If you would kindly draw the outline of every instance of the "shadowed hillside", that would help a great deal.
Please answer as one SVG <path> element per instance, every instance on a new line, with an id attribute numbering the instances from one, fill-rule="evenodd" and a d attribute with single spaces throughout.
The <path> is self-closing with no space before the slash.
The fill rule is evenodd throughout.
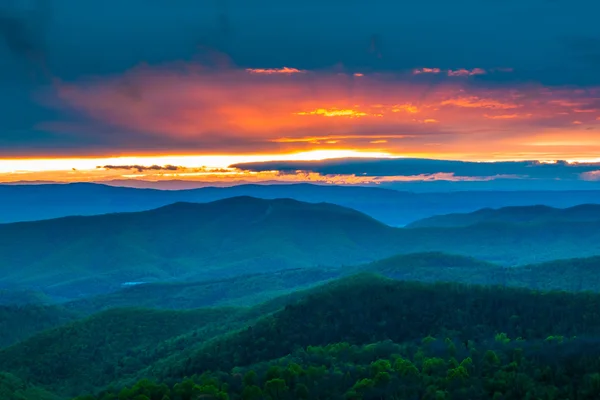
<path id="1" fill-rule="evenodd" d="M 115 214 L 89 217 L 72 217 L 43 221 L 0 225 L 0 236 L 8 238 L 0 243 L 0 277 L 0 282 L 24 284 L 31 288 L 42 287 L 47 294 L 74 296 L 81 294 L 100 293 L 116 289 L 123 283 L 162 281 L 174 279 L 201 280 L 298 267 L 348 264 L 369 261 L 392 251 L 389 240 L 380 241 L 380 237 L 390 238 L 395 230 L 357 211 L 333 205 L 303 203 L 292 200 L 264 200 L 245 197 L 238 197 L 205 204 L 178 203 L 148 212 Z"/>
<path id="2" fill-rule="evenodd" d="M 448 252 L 509 266 L 576 257 L 600 255 L 600 221 L 565 221 L 530 224 L 484 223 L 468 227 L 407 229 L 389 227 L 359 212 L 335 205 L 304 203 L 289 199 L 269 200 L 241 197 L 202 204 L 180 203 L 145 212 L 113 214 L 88 217 L 72 217 L 43 221 L 0 225 L 0 235 L 5 239 L 0 244 L 0 284 L 26 289 L 38 290 L 55 297 L 75 298 L 114 291 L 128 283 L 211 280 L 297 268 L 341 267 L 366 263 L 396 254 L 423 252 Z"/>
<path id="3" fill-rule="evenodd" d="M 192 282 L 153 283 L 138 285 L 107 294 L 89 297 L 63 304 L 65 308 L 87 314 L 114 307 L 141 307 L 167 309 L 189 309 L 221 305 L 244 306 L 250 306 L 296 290 L 312 286 L 340 276 L 344 273 L 344 269 L 322 268 L 300 268 L 260 274 L 246 275 L 219 280 Z"/>
<path id="4" fill-rule="evenodd" d="M 25 305 L 19 306 L 13 305 L 11 306 L 0 306 L 0 348 L 5 347 L 27 338 L 41 331 L 71 322 L 79 317 L 78 313 L 63 308 L 59 306 Z"/>
<path id="5" fill-rule="evenodd" d="M 293 297 L 295 291 L 323 283 L 329 280 L 362 272 L 370 272 L 398 280 L 429 282 L 451 282 L 486 285 L 497 285 L 545 290 L 586 291 L 600 292 L 600 257 L 560 260 L 512 268 L 508 268 L 469 257 L 433 252 L 393 256 L 369 264 L 339 268 L 302 268 L 261 274 L 247 275 L 213 281 L 161 283 L 138 285 L 108 294 L 89 297 L 63 304 L 65 308 L 79 313 L 88 314 L 113 307 L 142 307 L 166 309 L 191 309 L 199 307 L 228 305 L 237 306 L 251 306 L 287 293 Z"/>
<path id="6" fill-rule="evenodd" d="M 233 308 L 213 309 L 209 308 L 190 311 L 163 311 L 143 309 L 113 309 L 95 315 L 57 328 L 40 333 L 11 347 L 0 350 L 0 370 L 9 371 L 20 377 L 56 391 L 68 386 L 75 393 L 106 385 L 112 381 L 122 379 L 137 372 L 156 357 L 157 346 L 174 340 L 184 334 L 194 335 L 198 341 L 235 329 L 236 325 L 228 323 L 236 320 L 242 310 Z M 186 349 L 179 347 L 179 352 Z"/>

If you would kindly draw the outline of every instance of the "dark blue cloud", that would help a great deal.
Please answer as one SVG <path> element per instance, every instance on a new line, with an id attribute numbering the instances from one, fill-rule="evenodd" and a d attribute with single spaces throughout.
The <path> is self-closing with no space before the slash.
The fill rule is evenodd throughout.
<path id="1" fill-rule="evenodd" d="M 463 1 L 459 3 L 440 0 L 421 2 L 393 2 L 388 0 L 352 1 L 328 1 L 307 0 L 302 2 L 219 0 L 213 2 L 144 0 L 85 2 L 70 0 L 45 0 L 48 17 L 43 25 L 38 24 L 39 14 L 23 12 L 25 0 L 14 0 L 11 7 L 2 7 L 13 22 L 10 28 L 6 22 L 3 35 L 9 46 L 19 51 L 44 39 L 50 62 L 58 74 L 70 76 L 116 72 L 142 61 L 153 63 L 192 57 L 199 44 L 226 52 L 236 64 L 244 66 L 294 66 L 300 68 L 321 68 L 342 63 L 350 68 L 380 70 L 410 69 L 424 66 L 444 68 L 473 68 L 514 67 L 516 78 L 540 80 L 555 84 L 596 84 L 599 78 L 590 73 L 596 67 L 600 32 L 596 20 L 600 4 L 591 0 L 559 1 L 534 0 L 514 1 Z M 5 56 L 7 50 L 0 47 L 0 52 Z M 14 24 L 17 19 L 24 24 Z"/>
<path id="2" fill-rule="evenodd" d="M 231 166 L 250 171 L 269 171 L 294 172 L 298 170 L 319 173 L 325 175 L 390 176 L 412 176 L 419 175 L 452 174 L 456 177 L 480 177 L 513 176 L 522 179 L 565 180 L 578 180 L 585 178 L 585 174 L 600 170 L 600 163 L 580 164 L 572 164 L 562 161 L 554 163 L 540 163 L 536 161 L 479 162 L 425 159 L 403 158 L 401 159 L 334 159 L 319 161 L 282 161 L 238 164 Z M 600 181 L 600 173 L 598 177 Z"/>

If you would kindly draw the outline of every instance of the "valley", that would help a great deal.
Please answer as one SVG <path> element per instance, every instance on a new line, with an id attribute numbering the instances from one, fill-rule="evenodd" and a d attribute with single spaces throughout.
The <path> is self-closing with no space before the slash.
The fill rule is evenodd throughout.
<path id="1" fill-rule="evenodd" d="M 206 203 L 176 203 L 151 210 L 0 224 L 0 233 L 0 393 L 8 400 L 180 400 L 202 398 L 362 398 L 395 395 L 435 398 L 485 397 L 489 390 L 514 398 L 515 382 L 499 377 L 515 367 L 525 380 L 521 389 L 531 393 L 592 396 L 595 363 L 578 364 L 578 373 L 585 377 L 577 386 L 564 385 L 566 372 L 556 368 L 581 347 L 598 341 L 600 326 L 595 306 L 600 298 L 600 223 L 594 204 L 562 209 L 538 206 L 523 206 L 481 210 L 474 213 L 444 215 L 418 220 L 404 228 L 391 227 L 361 212 L 334 204 L 248 197 L 233 197 Z M 538 368 L 553 372 L 554 380 L 539 380 L 530 374 Z M 549 350 L 555 353 L 553 360 L 543 356 Z M 459 381 L 448 378 L 461 373 Z"/>

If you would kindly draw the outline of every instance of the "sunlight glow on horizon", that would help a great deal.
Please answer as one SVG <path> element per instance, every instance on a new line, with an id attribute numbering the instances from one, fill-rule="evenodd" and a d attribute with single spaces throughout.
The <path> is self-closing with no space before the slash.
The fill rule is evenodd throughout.
<path id="1" fill-rule="evenodd" d="M 214 168 L 226 168 L 234 164 L 273 161 L 317 161 L 335 158 L 403 158 L 399 155 L 395 155 L 385 152 L 377 152 L 350 150 L 315 150 L 303 152 L 286 154 L 244 155 L 202 155 L 196 156 L 190 155 L 176 156 L 128 156 L 83 158 L 79 157 L 67 158 L 60 158 L 0 159 L 0 173 L 38 172 L 53 171 L 87 170 L 93 170 L 105 165 L 172 165 L 191 168 L 204 166 Z"/>

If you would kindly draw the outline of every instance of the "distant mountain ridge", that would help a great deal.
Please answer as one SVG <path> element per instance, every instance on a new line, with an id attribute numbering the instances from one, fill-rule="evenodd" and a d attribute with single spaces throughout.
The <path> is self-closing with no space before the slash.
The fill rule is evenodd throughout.
<path id="1" fill-rule="evenodd" d="M 336 205 L 305 203 L 289 199 L 266 200 L 247 197 L 235 197 L 208 203 L 177 203 L 149 211 L 133 213 L 119 213 L 85 217 L 67 217 L 51 220 L 0 225 L 0 237 L 5 238 L 0 244 L 0 285 L 24 285 L 28 288 L 42 288 L 47 292 L 55 294 L 67 291 L 73 295 L 79 291 L 83 294 L 103 293 L 125 282 L 146 282 L 185 279 L 193 280 L 231 276 L 258 271 L 264 272 L 288 268 L 346 264 L 369 261 L 389 253 L 389 241 L 380 241 L 379 234 L 389 238 L 394 229 L 360 212 Z"/>
<path id="2" fill-rule="evenodd" d="M 583 204 L 567 208 L 556 208 L 542 205 L 528 206 L 519 206 L 505 207 L 497 209 L 486 208 L 470 213 L 459 213 L 434 216 L 413 222 L 407 225 L 408 228 L 439 227 L 464 227 L 477 224 L 486 223 L 544 223 L 556 221 L 569 222 L 600 221 L 600 205 L 596 204 Z"/>
<path id="3" fill-rule="evenodd" d="M 235 197 L 208 203 L 177 203 L 149 211 L 133 213 L 121 213 L 84 217 L 67 217 L 51 220 L 0 225 L 0 286 L 39 291 L 54 297 L 75 298 L 114 291 L 127 282 L 154 282 L 214 280 L 261 272 L 270 272 L 294 268 L 339 267 L 362 264 L 398 254 L 425 252 L 446 252 L 504 265 L 521 265 L 558 259 L 600 255 L 600 221 L 553 222 L 534 224 L 489 223 L 469 227 L 408 229 L 391 227 L 355 210 L 327 203 L 307 203 L 289 199 L 266 200 L 248 197 Z"/>
<path id="4" fill-rule="evenodd" d="M 302 184 L 251 184 L 226 187 L 207 187 L 198 189 L 172 190 L 140 189 L 87 183 L 45 184 L 0 185 L 0 223 L 40 220 L 75 215 L 94 215 L 118 212 L 145 211 L 177 202 L 205 203 L 231 197 L 246 196 L 269 199 L 288 198 L 311 203 L 327 202 L 355 209 L 392 226 L 403 226 L 416 220 L 441 214 L 471 212 L 482 208 L 544 204 L 555 207 L 569 207 L 585 203 L 600 203 L 600 191 L 484 191 L 437 193 L 417 193 L 373 187 Z"/>

